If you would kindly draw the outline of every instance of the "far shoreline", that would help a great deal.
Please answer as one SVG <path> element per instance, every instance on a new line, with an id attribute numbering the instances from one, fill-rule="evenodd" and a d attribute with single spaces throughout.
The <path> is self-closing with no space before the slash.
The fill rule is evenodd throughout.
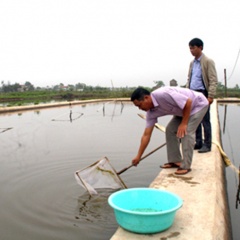
<path id="1" fill-rule="evenodd" d="M 60 107 L 76 105 L 83 104 L 96 103 L 101 102 L 118 101 L 122 101 L 129 102 L 130 100 L 130 98 L 110 98 L 106 99 L 101 99 L 83 100 L 72 101 L 58 102 L 52 103 L 40 104 L 21 106 L 2 107 L 0 107 L 0 114 L 13 112 L 17 112 L 33 110 L 51 108 L 56 107 Z"/>
<path id="2" fill-rule="evenodd" d="M 50 103 L 35 104 L 22 106 L 1 107 L 0 108 L 0 114 L 15 112 L 29 111 L 31 110 L 44 109 L 48 108 L 61 107 L 76 105 L 94 103 L 104 102 L 115 101 L 119 101 L 130 102 L 130 98 L 106 98 L 102 99 L 97 99 L 83 100 L 65 101 Z M 217 100 L 218 104 L 236 104 L 240 103 L 240 99 L 238 98 L 218 98 L 214 100 Z"/>

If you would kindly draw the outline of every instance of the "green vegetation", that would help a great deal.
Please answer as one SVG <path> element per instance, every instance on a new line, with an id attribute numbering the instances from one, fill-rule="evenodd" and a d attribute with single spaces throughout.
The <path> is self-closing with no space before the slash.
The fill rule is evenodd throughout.
<path id="1" fill-rule="evenodd" d="M 224 85 L 219 82 L 217 88 L 216 98 L 232 97 L 239 98 L 240 98 L 240 89 L 237 83 L 234 88 L 226 88 Z"/>
<path id="2" fill-rule="evenodd" d="M 5 93 L 1 92 L 0 95 L 0 101 L 1 105 L 10 106 L 18 106 L 32 104 L 36 105 L 41 103 L 45 103 L 53 101 L 63 101 L 84 100 L 93 99 L 116 98 L 129 98 L 134 88 L 122 88 L 114 90 L 109 89 L 105 88 L 97 88 L 99 89 L 85 90 L 81 91 L 71 90 L 43 90 L 39 90 L 20 92 L 9 92 Z"/>
<path id="3" fill-rule="evenodd" d="M 88 86 L 84 84 L 80 83 L 73 85 L 64 86 L 63 84 L 60 84 L 51 88 L 35 88 L 29 81 L 22 85 L 16 83 L 12 85 L 9 82 L 7 85 L 2 82 L 2 86 L 0 89 L 0 104 L 6 106 L 18 106 L 32 104 L 36 105 L 42 103 L 48 103 L 52 101 L 64 101 L 83 100 L 94 99 L 117 98 L 130 98 L 131 94 L 136 87 L 128 88 L 129 87 L 121 88 L 109 88 L 97 86 L 96 87 Z M 237 85 L 233 88 L 226 89 L 221 83 L 218 83 L 217 90 L 216 98 L 233 97 L 240 98 L 240 89 Z M 145 87 L 150 91 L 159 87 L 165 86 L 163 81 L 155 81 L 156 86 L 152 87 L 154 88 Z"/>

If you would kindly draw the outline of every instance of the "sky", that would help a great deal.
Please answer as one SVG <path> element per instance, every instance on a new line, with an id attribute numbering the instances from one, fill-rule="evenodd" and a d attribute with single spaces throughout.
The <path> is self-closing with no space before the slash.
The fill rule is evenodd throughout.
<path id="1" fill-rule="evenodd" d="M 27 81 L 31 82 L 35 87 L 50 87 L 61 83 L 65 85 L 81 83 L 92 86 L 113 87 L 136 87 L 140 86 L 153 87 L 156 81 L 163 81 L 165 85 L 169 85 L 169 81 L 173 79 L 177 80 L 179 86 L 186 83 L 189 65 L 193 57 L 190 52 L 188 44 L 191 39 L 197 37 L 202 39 L 204 43 L 203 52 L 215 61 L 219 82 L 224 83 L 224 69 L 226 69 L 228 87 L 234 87 L 240 83 L 240 61 L 238 57 L 240 49 L 240 0 L 203 0 L 199 1 L 185 0 L 50 0 L 0 0 L 0 81 L 11 84 L 18 83 L 23 84 Z"/>

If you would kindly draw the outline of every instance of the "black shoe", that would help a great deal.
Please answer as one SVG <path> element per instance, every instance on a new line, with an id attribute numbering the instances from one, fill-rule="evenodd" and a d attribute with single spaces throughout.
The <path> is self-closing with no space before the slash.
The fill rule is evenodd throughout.
<path id="1" fill-rule="evenodd" d="M 194 149 L 195 150 L 203 148 L 202 147 L 202 145 L 200 144 L 195 144 Z"/>
<path id="2" fill-rule="evenodd" d="M 210 148 L 204 145 L 203 146 L 198 152 L 200 153 L 204 153 L 209 152 L 212 150 Z"/>

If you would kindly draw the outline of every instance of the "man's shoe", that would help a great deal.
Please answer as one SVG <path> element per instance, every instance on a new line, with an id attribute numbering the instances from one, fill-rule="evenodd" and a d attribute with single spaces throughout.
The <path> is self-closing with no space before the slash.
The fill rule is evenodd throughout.
<path id="1" fill-rule="evenodd" d="M 212 150 L 210 148 L 204 145 L 203 146 L 198 152 L 200 153 L 204 153 L 209 152 Z"/>
<path id="2" fill-rule="evenodd" d="M 196 144 L 195 143 L 194 150 L 201 149 L 202 147 L 202 145 Z"/>

